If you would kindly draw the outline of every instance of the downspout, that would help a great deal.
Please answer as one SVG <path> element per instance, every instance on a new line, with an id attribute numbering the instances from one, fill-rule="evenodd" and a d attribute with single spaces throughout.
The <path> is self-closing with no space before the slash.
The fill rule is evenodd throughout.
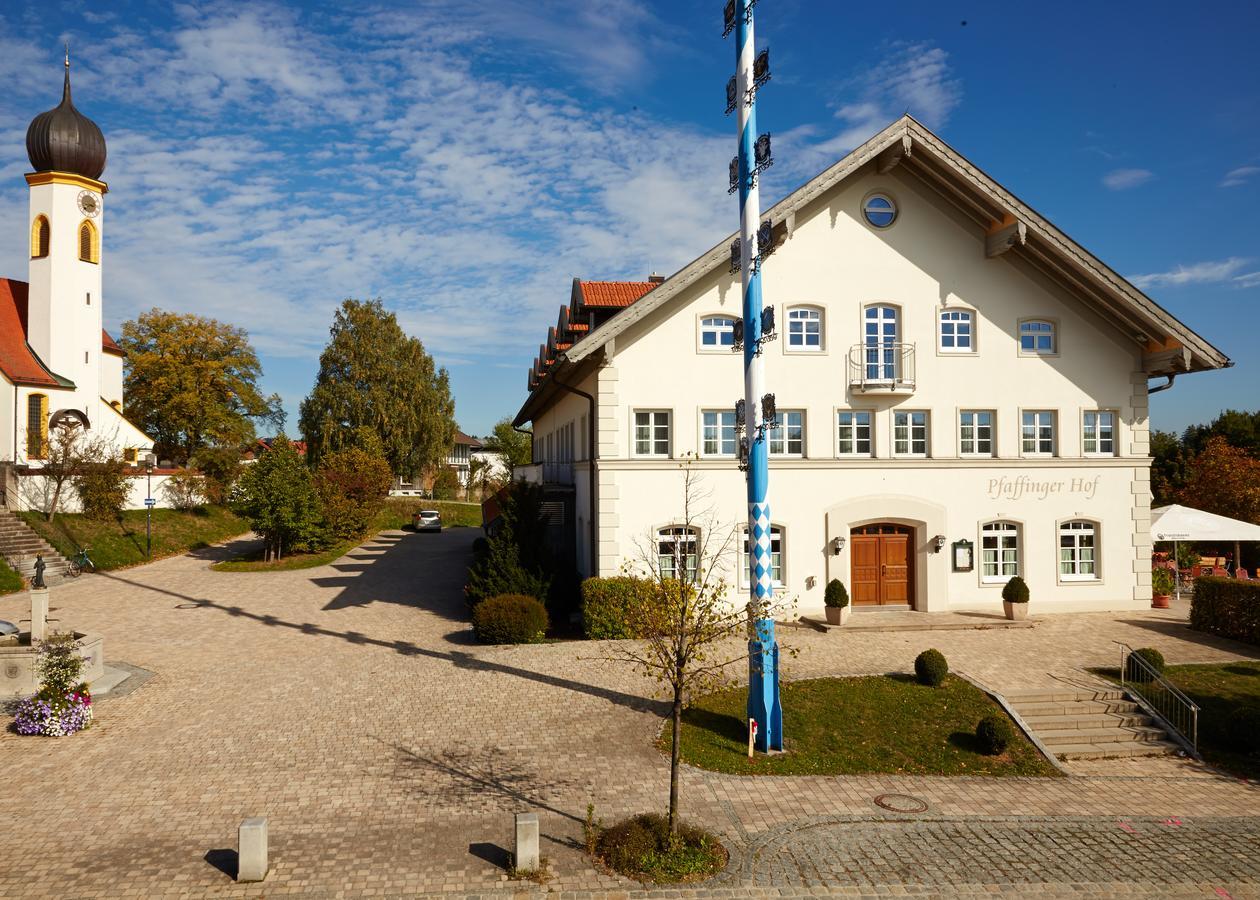
<path id="1" fill-rule="evenodd" d="M 1171 373 L 1165 376 L 1168 379 L 1166 383 L 1155 387 L 1148 387 L 1148 395 L 1164 391 L 1170 389 L 1173 385 L 1178 373 Z"/>
<path id="2" fill-rule="evenodd" d="M 561 381 L 553 374 L 553 382 L 562 389 L 587 400 L 589 408 L 588 423 L 588 473 L 590 504 L 590 519 L 588 526 L 590 533 L 590 572 L 592 576 L 598 576 L 598 522 L 599 508 L 597 486 L 597 473 L 598 449 L 595 441 L 596 433 L 596 416 L 597 402 L 594 396 Z"/>

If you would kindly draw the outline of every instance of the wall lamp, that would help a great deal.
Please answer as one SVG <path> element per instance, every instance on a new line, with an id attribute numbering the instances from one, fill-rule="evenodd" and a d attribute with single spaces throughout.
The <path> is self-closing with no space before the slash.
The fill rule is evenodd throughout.
<path id="1" fill-rule="evenodd" d="M 842 536 L 834 537 L 831 542 L 832 554 L 837 556 L 840 555 L 844 548 L 847 540 Z"/>
<path id="2" fill-rule="evenodd" d="M 945 548 L 947 541 L 946 537 L 943 535 L 936 535 L 933 540 L 934 552 L 939 552 Z"/>

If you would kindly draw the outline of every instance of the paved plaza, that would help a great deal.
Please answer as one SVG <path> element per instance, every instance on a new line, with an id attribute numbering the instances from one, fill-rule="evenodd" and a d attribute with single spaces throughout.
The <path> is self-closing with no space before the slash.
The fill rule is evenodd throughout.
<path id="1" fill-rule="evenodd" d="M 0 897 L 389 896 L 515 892 L 638 892 L 639 885 L 592 869 L 579 847 L 587 803 L 603 821 L 665 805 L 668 763 L 652 746 L 663 712 L 647 683 L 620 664 L 601 660 L 600 643 L 576 642 L 501 648 L 473 644 L 461 595 L 462 576 L 475 530 L 453 529 L 440 535 L 386 532 L 328 567 L 295 572 L 218 574 L 207 567 L 232 549 L 218 548 L 119 572 L 87 576 L 52 591 L 54 625 L 104 633 L 107 659 L 153 673 L 138 689 L 100 700 L 93 729 L 67 740 L 35 739 L 0 732 L 0 809 L 4 809 Z M 1178 759 L 1073 763 L 1073 777 L 1000 779 L 901 777 L 740 778 L 686 770 L 683 781 L 684 814 L 722 834 L 733 854 L 727 871 L 697 892 L 724 895 L 1166 896 L 1260 898 L 1260 787 Z M 782 638 L 801 649 L 786 665 L 788 678 L 908 670 L 917 652 L 934 645 L 959 669 L 1002 691 L 1051 684 L 1086 666 L 1116 664 L 1118 640 L 1160 648 L 1170 663 L 1218 661 L 1257 655 L 1246 647 L 1187 630 L 1183 610 L 1049 616 L 1030 629 L 843 633 L 784 628 Z M 505 879 L 513 812 L 538 812 L 552 877 L 545 887 Z M 269 818 L 272 872 L 262 885 L 236 886 L 231 877 L 237 824 L 248 815 Z M 923 813 L 885 813 L 872 800 L 889 791 L 923 799 Z M 0 597 L 0 619 L 23 619 L 25 598 Z"/>

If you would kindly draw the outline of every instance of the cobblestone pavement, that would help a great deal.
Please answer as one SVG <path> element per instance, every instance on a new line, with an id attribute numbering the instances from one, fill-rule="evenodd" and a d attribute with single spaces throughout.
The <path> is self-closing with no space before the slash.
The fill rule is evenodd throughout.
<path id="1" fill-rule="evenodd" d="M 121 572 L 87 576 L 53 590 L 53 615 L 63 625 L 105 634 L 106 657 L 155 673 L 139 690 L 100 702 L 92 730 L 57 741 L 0 733 L 0 897 L 382 896 L 539 890 L 504 875 L 513 812 L 537 811 L 553 875 L 547 890 L 620 893 L 638 886 L 590 867 L 579 848 L 587 802 L 603 820 L 664 805 L 668 764 L 651 746 L 663 711 L 642 679 L 602 656 L 598 642 L 483 648 L 471 642 L 459 586 L 474 531 L 456 528 L 440 535 L 387 533 L 328 566 L 293 573 L 217 573 L 207 569 L 222 547 Z M 742 779 L 687 770 L 682 778 L 685 815 L 721 833 L 733 851 L 732 867 L 705 892 L 734 895 L 895 892 L 973 896 L 1043 894 L 1260 897 L 1256 867 L 1260 788 L 1193 765 L 1164 760 L 1083 767 L 1083 777 L 1044 779 L 878 777 Z M 1029 630 L 835 634 L 785 628 L 782 639 L 801 650 L 787 665 L 789 677 L 907 670 L 925 646 L 936 646 L 959 668 L 1001 689 L 1056 682 L 1079 666 L 1114 664 L 1116 639 L 1160 648 L 1171 663 L 1242 658 L 1249 648 L 1190 632 L 1175 611 L 1049 616 Z M 236 886 L 231 879 L 236 824 L 250 815 L 266 815 L 270 824 L 273 871 L 262 886 Z M 926 882 L 866 860 L 898 847 L 912 868 L 927 850 L 954 855 L 962 844 L 970 855 L 955 867 L 978 875 Z M 886 822 L 872 798 L 889 791 L 922 797 L 929 810 L 912 821 Z M 987 883 L 978 876 L 1002 868 L 1005 846 L 1026 848 L 1025 881 Z M 790 880 L 791 866 L 829 844 L 834 849 L 817 882 Z M 773 887 L 740 875 L 758 850 L 784 873 Z M 1128 846 L 1144 870 L 1089 863 L 1095 846 L 1107 861 Z M 1120 818 L 1186 821 L 1174 833 L 1135 823 L 1136 837 L 1115 823 Z M 25 618 L 22 596 L 0 597 L 0 619 Z M 1108 836 L 1084 854 L 1075 832 Z"/>

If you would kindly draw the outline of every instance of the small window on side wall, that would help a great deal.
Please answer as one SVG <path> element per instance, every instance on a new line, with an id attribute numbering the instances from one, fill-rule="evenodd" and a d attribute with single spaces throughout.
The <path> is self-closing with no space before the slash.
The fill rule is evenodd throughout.
<path id="1" fill-rule="evenodd" d="M 700 345 L 702 350 L 710 350 L 731 349 L 734 344 L 734 331 L 735 319 L 725 316 L 704 317 L 701 321 L 701 336 Z"/>
<path id="2" fill-rule="evenodd" d="M 897 206 L 891 197 L 883 193 L 875 193 L 868 196 L 863 203 L 862 211 L 865 221 L 872 226 L 879 229 L 887 228 L 893 224 L 897 216 Z"/>
<path id="3" fill-rule="evenodd" d="M 810 352 L 820 352 L 824 349 L 823 336 L 823 314 L 820 309 L 813 307 L 796 307 L 788 310 L 788 334 L 787 349 L 791 351 Z"/>
<path id="4" fill-rule="evenodd" d="M 43 215 L 38 215 L 32 224 L 31 243 L 31 258 L 45 258 L 49 255 L 50 241 L 50 226 L 48 218 Z"/>
<path id="5" fill-rule="evenodd" d="M 1021 321 L 1019 325 L 1020 353 L 1024 355 L 1054 355 L 1058 353 L 1057 332 L 1055 323 L 1047 320 L 1033 319 Z"/>
<path id="6" fill-rule="evenodd" d="M 975 348 L 974 337 L 974 321 L 973 312 L 966 310 L 941 310 L 939 318 L 939 349 L 946 353 L 973 353 Z"/>

